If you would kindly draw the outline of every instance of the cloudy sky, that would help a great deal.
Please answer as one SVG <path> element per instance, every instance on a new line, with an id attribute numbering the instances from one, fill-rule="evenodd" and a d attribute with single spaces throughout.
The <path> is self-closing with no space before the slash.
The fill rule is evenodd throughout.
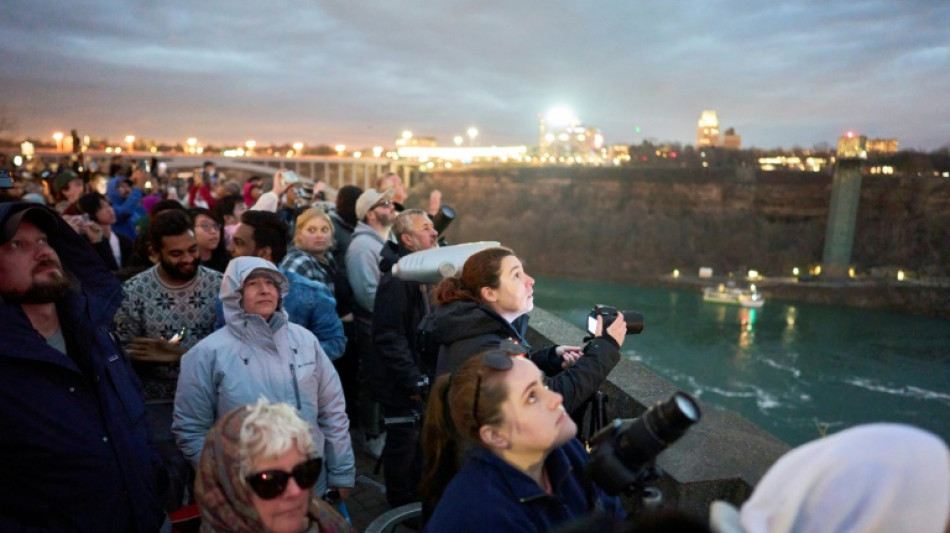
<path id="1" fill-rule="evenodd" d="M 48 138 L 53 131 L 77 128 L 80 133 L 120 140 L 124 136 L 182 142 L 187 136 L 214 143 L 272 142 L 343 143 L 352 147 L 389 146 L 405 128 L 445 144 L 475 125 L 482 144 L 537 144 L 537 115 L 555 106 L 569 106 L 585 124 L 600 127 L 608 143 L 638 143 L 645 139 L 693 144 L 701 110 L 716 109 L 723 128 L 734 127 L 745 145 L 766 148 L 831 144 L 849 128 L 872 137 L 898 138 L 902 148 L 932 149 L 950 144 L 950 3 L 945 0 L 719 0 L 693 1 L 443 0 L 231 1 L 3 0 L 0 10 L 0 109 L 16 123 L 15 134 Z"/>

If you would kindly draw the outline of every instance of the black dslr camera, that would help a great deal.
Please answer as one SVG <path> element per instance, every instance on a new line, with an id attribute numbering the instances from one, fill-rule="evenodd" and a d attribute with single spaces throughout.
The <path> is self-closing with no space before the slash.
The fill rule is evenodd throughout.
<path id="1" fill-rule="evenodd" d="M 600 304 L 596 304 L 588 316 L 587 325 L 587 331 L 591 336 L 595 335 L 596 325 L 596 320 L 598 316 L 603 316 L 603 332 L 616 320 L 619 311 L 613 307 Z M 627 335 L 635 334 L 639 334 L 643 331 L 644 325 L 644 318 L 642 314 L 636 311 L 628 310 L 620 310 L 626 322 Z"/>
<path id="2" fill-rule="evenodd" d="M 588 476 L 609 494 L 616 494 L 622 491 L 632 494 L 644 488 L 647 482 L 657 477 L 654 460 L 657 455 L 682 436 L 690 426 L 700 420 L 700 409 L 695 399 L 682 392 L 677 392 L 668 400 L 656 403 L 638 418 L 625 420 L 616 419 L 593 437 L 590 442 L 591 452 L 587 467 Z"/>

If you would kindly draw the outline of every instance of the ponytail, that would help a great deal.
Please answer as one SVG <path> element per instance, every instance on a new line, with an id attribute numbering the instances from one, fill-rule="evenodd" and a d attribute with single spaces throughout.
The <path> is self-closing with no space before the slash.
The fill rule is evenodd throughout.
<path id="1" fill-rule="evenodd" d="M 449 407 L 448 396 L 450 374 L 444 374 L 436 380 L 429 396 L 421 437 L 423 454 L 427 461 L 421 482 L 420 493 L 423 503 L 431 508 L 436 505 L 447 485 L 458 470 L 461 462 L 461 448 L 458 434 L 453 423 Z"/>

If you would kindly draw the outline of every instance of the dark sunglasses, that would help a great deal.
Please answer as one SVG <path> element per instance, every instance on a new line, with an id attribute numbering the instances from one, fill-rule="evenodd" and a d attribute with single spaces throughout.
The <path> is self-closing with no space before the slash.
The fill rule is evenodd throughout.
<path id="1" fill-rule="evenodd" d="M 524 346 L 508 341 L 502 341 L 500 348 L 489 352 L 483 357 L 482 365 L 491 369 L 498 371 L 505 371 L 510 370 L 513 366 L 513 362 L 512 357 L 526 354 Z M 483 373 L 480 370 L 477 377 L 476 386 L 473 404 L 473 417 L 476 423 L 476 427 L 481 427 L 481 422 L 478 415 L 478 407 L 480 395 L 480 390 Z"/>
<path id="2" fill-rule="evenodd" d="M 305 490 L 309 489 L 315 485 L 322 470 L 322 458 L 316 457 L 304 461 L 298 464 L 289 472 L 274 469 L 250 474 L 244 478 L 251 488 L 261 499 L 268 500 L 274 499 L 283 494 L 291 477 L 293 478 L 298 487 Z"/>
<path id="3" fill-rule="evenodd" d="M 381 207 L 387 208 L 393 205 L 392 201 L 388 199 L 385 200 L 376 204 L 373 208 L 374 209 Z"/>

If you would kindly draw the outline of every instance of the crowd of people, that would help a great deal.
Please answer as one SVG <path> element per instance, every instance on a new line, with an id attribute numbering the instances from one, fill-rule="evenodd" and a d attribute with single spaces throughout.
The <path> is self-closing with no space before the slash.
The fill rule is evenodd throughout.
<path id="1" fill-rule="evenodd" d="M 626 515 L 619 501 L 585 478 L 586 450 L 577 438 L 576 418 L 618 362 L 627 331 L 622 314 L 605 327 L 600 317 L 593 337 L 581 345 L 531 347 L 525 340 L 535 281 L 512 249 L 493 246 L 470 255 L 459 274 L 433 284 L 394 277 L 391 267 L 403 257 L 441 245 L 433 219 L 442 198 L 436 191 L 423 209 L 406 208 L 407 192 L 399 174 L 383 174 L 371 188 L 341 187 L 329 203 L 319 183 L 308 190 L 279 172 L 267 179 L 229 180 L 209 161 L 183 186 L 155 173 L 155 167 L 115 159 L 107 177 L 92 183 L 69 167 L 34 181 L 17 179 L 0 204 L 0 372 L 6 377 L 0 398 L 0 531 L 170 531 L 169 513 L 197 502 L 204 531 L 350 531 L 340 512 L 356 482 L 356 450 L 379 459 L 391 507 L 422 501 L 426 531 L 546 531 L 595 514 L 620 525 Z M 890 432 L 828 438 L 839 455 L 868 467 L 860 474 L 844 472 L 833 483 L 844 484 L 886 470 L 891 488 L 868 502 L 812 503 L 807 495 L 825 490 L 822 446 L 795 451 L 777 464 L 741 510 L 718 507 L 711 525 L 719 531 L 896 531 L 902 523 L 883 518 L 895 493 L 913 516 L 914 531 L 941 531 L 950 521 L 950 454 L 942 440 L 919 430 L 887 428 Z M 923 443 L 899 457 L 907 466 L 888 470 L 884 454 L 852 454 L 869 441 L 882 442 L 889 434 L 888 458 L 908 443 Z M 906 498 L 909 476 L 928 493 Z M 855 482 L 850 496 L 860 500 L 862 484 Z"/>

